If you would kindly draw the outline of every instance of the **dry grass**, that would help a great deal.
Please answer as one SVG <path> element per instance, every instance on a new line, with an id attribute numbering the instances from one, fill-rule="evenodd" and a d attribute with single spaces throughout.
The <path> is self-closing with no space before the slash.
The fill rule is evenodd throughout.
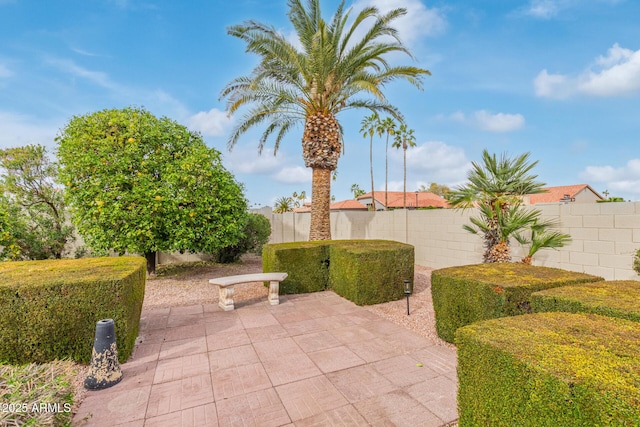
<path id="1" fill-rule="evenodd" d="M 45 364 L 31 364 L 19 366 L 0 365 L 0 426 L 70 426 L 71 418 L 84 394 L 81 382 L 86 374 L 86 367 L 70 361 L 55 361 Z"/>

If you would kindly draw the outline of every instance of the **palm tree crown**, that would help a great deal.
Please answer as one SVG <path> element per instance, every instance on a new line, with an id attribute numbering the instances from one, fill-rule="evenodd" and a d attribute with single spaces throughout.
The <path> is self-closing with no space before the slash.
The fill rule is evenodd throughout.
<path id="1" fill-rule="evenodd" d="M 330 239 L 329 216 L 331 170 L 335 170 L 342 148 L 342 129 L 335 116 L 341 111 L 354 108 L 367 108 L 373 112 L 381 111 L 401 120 L 401 113 L 387 101 L 381 89 L 388 83 L 397 79 L 403 79 L 420 88 L 422 75 L 429 74 L 428 70 L 410 66 L 391 66 L 386 59 L 389 54 L 399 52 L 412 56 L 398 37 L 397 31 L 390 23 L 407 13 L 405 9 L 396 9 L 381 15 L 375 7 L 366 7 L 350 21 L 350 10 L 345 11 L 343 0 L 329 23 L 321 17 L 320 0 L 308 0 L 305 7 L 301 0 L 288 0 L 289 16 L 301 46 L 300 50 L 272 26 L 253 21 L 230 27 L 228 33 L 245 41 L 247 52 L 259 55 L 260 61 L 251 74 L 234 79 L 223 88 L 220 98 L 227 98 L 227 110 L 231 114 L 247 104 L 250 109 L 242 116 L 229 137 L 228 144 L 231 149 L 242 134 L 254 126 L 267 123 L 259 142 L 259 151 L 263 149 L 270 136 L 275 135 L 275 152 L 287 133 L 298 123 L 304 123 L 302 142 L 305 165 L 313 169 L 311 227 L 310 239 Z M 360 40 L 355 37 L 363 23 L 372 22 Z"/>

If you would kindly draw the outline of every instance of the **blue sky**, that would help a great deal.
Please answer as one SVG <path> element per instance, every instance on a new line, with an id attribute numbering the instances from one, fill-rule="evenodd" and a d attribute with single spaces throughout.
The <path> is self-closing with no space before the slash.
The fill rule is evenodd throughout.
<path id="1" fill-rule="evenodd" d="M 372 4 L 385 11 L 392 7 L 406 7 L 410 13 L 396 24 L 415 57 L 413 64 L 430 70 L 422 92 L 405 82 L 395 82 L 386 88 L 387 99 L 404 113 L 408 126 L 414 129 L 418 146 L 408 151 L 408 191 L 433 182 L 454 186 L 464 182 L 471 161 L 479 161 L 482 150 L 513 155 L 529 152 L 539 163 L 535 171 L 547 185 L 589 184 L 597 191 L 632 200 L 640 199 L 640 2 L 633 0 L 470 0 L 465 1 L 359 0 L 346 3 L 356 9 Z M 250 73 L 257 59 L 245 53 L 243 43 L 225 34 L 228 26 L 252 19 L 271 24 L 290 37 L 292 29 L 286 17 L 286 0 L 185 1 L 151 0 L 62 0 L 51 2 L 28 0 L 0 0 L 0 148 L 38 143 L 55 152 L 54 137 L 72 117 L 111 107 L 142 106 L 158 116 L 167 116 L 201 133 L 209 145 L 223 152 L 224 163 L 244 185 L 251 205 L 271 205 L 277 197 L 311 189 L 311 174 L 301 159 L 301 128 L 290 132 L 274 158 L 271 144 L 259 157 L 257 151 L 258 131 L 247 133 L 230 153 L 225 146 L 234 119 L 226 116 L 224 102 L 217 99 L 221 88 L 232 78 Z M 369 111 L 351 111 L 338 116 L 344 128 L 345 154 L 341 157 L 332 191 L 337 201 L 352 197 L 350 187 L 355 183 L 370 191 L 368 140 L 359 135 L 360 122 Z M 402 153 L 394 149 L 389 151 L 389 190 L 402 190 Z M 375 190 L 384 189 L 384 141 L 374 137 Z M 339 1 L 322 0 L 322 7 L 328 20 Z"/>

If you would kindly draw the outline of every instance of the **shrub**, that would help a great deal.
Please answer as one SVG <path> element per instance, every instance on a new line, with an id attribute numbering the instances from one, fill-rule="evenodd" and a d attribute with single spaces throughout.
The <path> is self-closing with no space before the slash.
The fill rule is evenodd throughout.
<path id="1" fill-rule="evenodd" d="M 329 241 L 313 241 L 311 242 L 294 242 L 264 245 L 262 259 L 264 272 L 286 272 L 288 276 L 280 285 L 279 294 L 292 294 L 322 291 L 328 288 L 329 284 Z"/>
<path id="2" fill-rule="evenodd" d="M 244 227 L 242 236 L 237 244 L 223 247 L 214 254 L 215 261 L 221 263 L 230 263 L 237 262 L 243 254 L 250 252 L 257 253 L 261 253 L 263 245 L 268 242 L 271 232 L 271 226 L 269 220 L 263 215 L 259 214 L 249 213 L 246 219 L 246 224 Z"/>
<path id="3" fill-rule="evenodd" d="M 338 241 L 330 246 L 330 265 L 329 280 L 333 291 L 358 305 L 371 305 L 404 298 L 404 279 L 413 281 L 414 273 L 414 247 L 410 245 L 393 241 L 375 240 L 356 240 L 354 241 Z"/>
<path id="4" fill-rule="evenodd" d="M 531 294 L 532 308 L 534 312 L 552 312 L 556 311 L 567 312 L 585 312 L 626 319 L 640 322 L 640 281 L 605 281 L 607 282 L 586 283 L 572 286 L 555 288 Z"/>
<path id="5" fill-rule="evenodd" d="M 635 252 L 633 262 L 633 268 L 636 273 L 640 274 L 640 249 Z"/>
<path id="6" fill-rule="evenodd" d="M 131 354 L 137 337 L 145 286 L 145 259 L 140 257 L 123 257 L 119 258 L 98 258 L 0 263 L 0 361 L 16 364 L 47 361 L 66 358 L 85 363 L 90 362 L 97 320 L 112 318 L 115 323 L 119 360 L 124 363 Z"/>
<path id="7" fill-rule="evenodd" d="M 551 268 L 512 263 L 491 263 L 453 267 L 432 271 L 432 292 L 434 309 L 436 316 L 436 328 L 439 336 L 445 341 L 453 342 L 455 332 L 458 328 L 477 321 L 501 317 L 530 313 L 530 293 L 545 289 L 587 282 L 603 281 L 603 278 L 580 273 Z"/>
<path id="8" fill-rule="evenodd" d="M 640 384 L 638 380 L 638 368 L 640 364 L 640 323 L 590 314 L 540 313 L 480 322 L 461 328 L 456 333 L 458 356 L 458 398 L 459 422 L 461 426 L 634 426 L 640 425 Z"/>

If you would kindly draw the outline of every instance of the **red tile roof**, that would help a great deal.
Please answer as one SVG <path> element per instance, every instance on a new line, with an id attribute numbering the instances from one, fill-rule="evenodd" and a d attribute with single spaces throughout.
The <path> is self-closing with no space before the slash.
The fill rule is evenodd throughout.
<path id="1" fill-rule="evenodd" d="M 545 192 L 537 194 L 533 194 L 529 195 L 530 204 L 559 202 L 563 200 L 566 195 L 573 199 L 577 194 L 586 189 L 594 194 L 599 200 L 604 198 L 587 184 L 578 184 L 576 185 L 550 187 L 542 188 Z"/>
<path id="2" fill-rule="evenodd" d="M 368 208 L 357 200 L 346 200 L 337 202 L 330 205 L 330 210 L 367 210 Z"/>
<path id="3" fill-rule="evenodd" d="M 449 206 L 444 198 L 433 193 L 427 192 L 406 192 L 406 208 L 416 208 L 416 194 L 417 196 L 417 204 L 418 208 L 430 207 L 443 208 L 448 208 Z M 389 191 L 387 194 L 388 208 L 403 208 L 404 204 L 404 193 L 397 191 Z M 375 198 L 378 203 L 384 205 L 385 197 L 385 191 L 375 191 Z M 369 198 L 371 198 L 371 192 L 370 192 L 358 197 L 358 200 Z"/>

